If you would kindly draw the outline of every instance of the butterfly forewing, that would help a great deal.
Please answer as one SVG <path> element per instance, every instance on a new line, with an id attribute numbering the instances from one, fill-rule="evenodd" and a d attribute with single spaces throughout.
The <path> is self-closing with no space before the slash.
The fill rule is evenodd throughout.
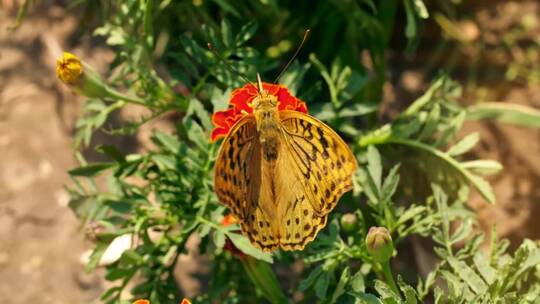
<path id="1" fill-rule="evenodd" d="M 305 184 L 305 191 L 315 211 L 321 216 L 328 214 L 336 205 L 342 195 L 352 189 L 352 176 L 356 168 L 356 160 L 346 143 L 329 127 L 320 121 L 308 115 L 294 111 L 281 111 L 280 115 L 282 125 L 285 131 L 285 138 L 291 155 Z"/>
<path id="2" fill-rule="evenodd" d="M 261 178 L 262 174 L 260 144 L 258 138 L 255 121 L 252 116 L 246 116 L 237 122 L 223 142 L 216 160 L 214 186 L 219 201 L 228 207 L 239 222 L 243 233 L 248 236 L 251 242 L 261 249 L 272 250 L 277 246 L 278 239 L 275 235 L 275 225 L 273 220 L 263 208 L 265 200 L 261 198 L 261 187 L 264 182 Z"/>

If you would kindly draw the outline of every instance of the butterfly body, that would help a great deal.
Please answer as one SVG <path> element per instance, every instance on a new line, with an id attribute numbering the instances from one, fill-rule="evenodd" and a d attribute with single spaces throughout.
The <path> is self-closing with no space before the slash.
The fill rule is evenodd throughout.
<path id="1" fill-rule="evenodd" d="M 306 114 L 294 111 L 279 111 L 277 97 L 263 90 L 262 83 L 258 80 L 259 94 L 252 101 L 253 112 L 238 121 L 223 142 L 216 163 L 214 185 L 220 202 L 228 206 L 239 221 L 243 232 L 255 246 L 269 252 L 279 247 L 285 250 L 299 250 L 315 238 L 319 230 L 325 226 L 328 214 L 335 206 L 341 196 L 352 188 L 352 175 L 356 167 L 356 161 L 348 147 L 336 133 L 323 123 Z"/>

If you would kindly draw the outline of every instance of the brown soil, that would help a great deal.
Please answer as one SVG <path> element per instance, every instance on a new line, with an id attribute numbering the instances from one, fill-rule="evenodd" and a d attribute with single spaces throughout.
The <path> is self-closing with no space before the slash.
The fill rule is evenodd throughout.
<path id="1" fill-rule="evenodd" d="M 101 271 L 90 274 L 84 273 L 81 254 L 92 246 L 84 240 L 83 234 L 78 228 L 78 222 L 67 206 L 68 197 L 62 186 L 70 183 L 66 170 L 75 165 L 71 150 L 72 128 L 82 99 L 72 94 L 54 78 L 55 59 L 64 47 L 82 56 L 95 66 L 104 68 L 111 57 L 111 52 L 94 45 L 90 41 L 77 39 L 78 45 L 70 45 L 78 21 L 63 8 L 53 5 L 40 8 L 32 13 L 17 31 L 9 32 L 4 29 L 14 21 L 14 12 L 7 8 L 12 1 L 0 1 L 0 292 L 9 303 L 95 303 L 104 288 Z M 474 156 L 499 160 L 505 167 L 503 173 L 492 179 L 497 201 L 497 205 L 489 205 L 475 195 L 471 204 L 478 211 L 482 227 L 487 230 L 493 224 L 497 224 L 499 236 L 510 238 L 517 245 L 523 238 L 540 239 L 540 225 L 537 221 L 540 213 L 540 131 L 490 123 L 467 123 L 462 134 L 480 130 L 482 137 L 481 144 Z M 493 100 L 520 103 L 540 108 L 540 84 L 513 81 L 487 96 Z M 421 70 L 410 69 L 401 74 L 396 87 L 389 90 L 394 96 L 418 96 L 425 83 Z M 495 6 L 487 9 L 483 6 L 476 7 L 472 15 L 477 24 L 465 24 L 474 35 L 474 26 L 490 30 L 489 23 L 481 23 L 486 14 L 494 18 L 500 13 L 509 9 Z M 476 100 L 475 90 L 489 85 L 498 86 L 492 83 L 476 83 L 467 93 L 467 99 Z M 535 12 L 540 16 L 539 6 L 532 1 L 522 1 L 528 12 Z M 463 60 L 471 59 L 469 54 L 463 54 Z"/>

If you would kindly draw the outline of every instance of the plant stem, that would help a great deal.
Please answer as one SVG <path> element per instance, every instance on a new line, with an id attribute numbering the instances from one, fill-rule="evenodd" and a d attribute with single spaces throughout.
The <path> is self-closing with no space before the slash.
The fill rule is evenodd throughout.
<path id="1" fill-rule="evenodd" d="M 396 283 L 393 277 L 389 261 L 385 261 L 387 262 L 381 263 L 382 269 L 383 274 L 386 282 L 397 295 L 400 295 L 400 293 Z"/>

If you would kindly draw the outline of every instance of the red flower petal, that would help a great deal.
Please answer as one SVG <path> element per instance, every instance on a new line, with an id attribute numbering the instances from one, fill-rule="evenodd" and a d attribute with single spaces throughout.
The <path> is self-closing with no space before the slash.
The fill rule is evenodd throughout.
<path id="1" fill-rule="evenodd" d="M 235 89 L 232 93 L 229 103 L 232 107 L 224 111 L 217 111 L 212 117 L 212 122 L 217 127 L 212 130 L 211 139 L 213 142 L 222 137 L 226 137 L 230 130 L 239 119 L 243 116 L 253 113 L 250 103 L 259 94 L 258 89 L 255 84 L 251 83 L 241 88 Z M 278 111 L 287 110 L 299 111 L 307 114 L 307 108 L 305 103 L 301 100 L 293 96 L 286 87 L 278 84 L 263 83 L 262 85 L 264 90 L 270 94 L 276 96 L 278 100 Z"/>
<path id="2" fill-rule="evenodd" d="M 249 91 L 249 90 L 244 87 L 244 88 L 237 89 L 233 91 L 232 96 L 229 102 L 234 108 L 236 110 L 239 112 L 245 111 L 248 113 L 252 113 L 252 109 L 248 104 L 254 99 L 257 94 L 258 93 L 252 94 Z"/>

